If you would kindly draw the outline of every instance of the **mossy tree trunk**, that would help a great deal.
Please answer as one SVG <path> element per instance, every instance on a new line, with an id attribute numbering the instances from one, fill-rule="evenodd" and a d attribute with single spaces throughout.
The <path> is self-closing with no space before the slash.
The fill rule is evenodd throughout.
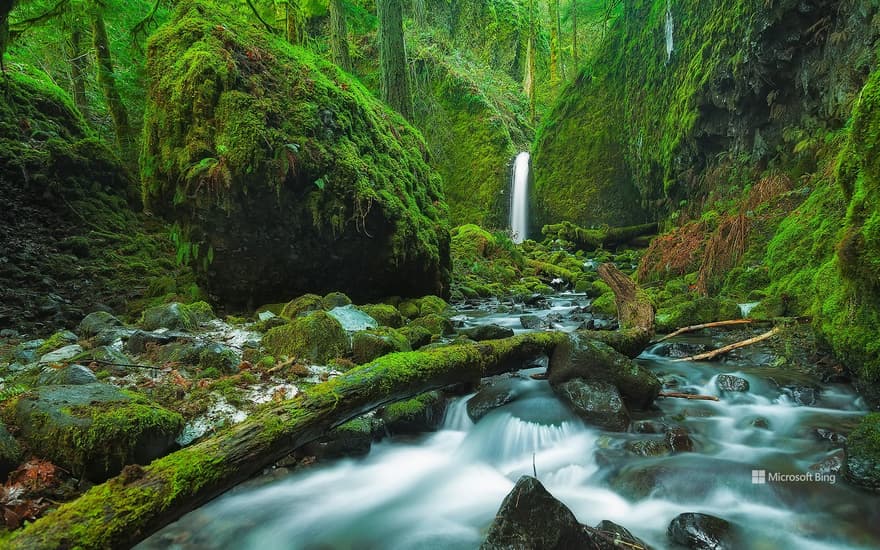
<path id="1" fill-rule="evenodd" d="M 4 57 L 9 41 L 9 23 L 8 19 L 10 13 L 18 0 L 0 0 L 0 71 L 4 70 Z"/>
<path id="2" fill-rule="evenodd" d="M 578 49 L 578 4 L 577 0 L 571 0 L 571 9 L 572 31 L 572 59 L 574 67 L 574 71 L 576 72 L 579 64 Z"/>
<path id="3" fill-rule="evenodd" d="M 279 27 L 284 30 L 285 37 L 290 44 L 301 45 L 305 39 L 305 24 L 301 8 L 297 0 L 275 0 L 275 4 L 276 20 Z"/>
<path id="4" fill-rule="evenodd" d="M 533 123 L 536 118 L 536 84 L 535 80 L 536 76 L 536 34 L 535 11 L 534 0 L 529 0 L 529 33 L 527 49 L 527 55 L 526 72 L 524 80 L 524 91 L 529 100 L 530 119 Z"/>
<path id="5" fill-rule="evenodd" d="M 548 5 L 550 24 L 550 78 L 553 83 L 558 83 L 560 73 L 559 66 L 560 62 L 559 55 L 559 43 L 560 37 L 558 23 L 558 0 L 549 0 Z"/>
<path id="6" fill-rule="evenodd" d="M 334 63 L 349 73 L 352 69 L 351 60 L 349 52 L 348 34 L 347 27 L 342 0 L 329 0 L 329 8 L 331 23 L 331 45 L 332 55 Z"/>
<path id="7" fill-rule="evenodd" d="M 98 0 L 94 0 L 90 6 L 90 15 L 92 24 L 93 44 L 97 61 L 97 78 L 109 110 L 113 123 L 118 145 L 124 158 L 130 161 L 132 150 L 131 144 L 132 134 L 128 114 L 118 89 L 109 41 L 103 16 L 103 3 Z"/>
<path id="8" fill-rule="evenodd" d="M 413 18 L 416 24 L 420 28 L 424 28 L 427 24 L 427 11 L 426 0 L 412 0 Z"/>
<path id="9" fill-rule="evenodd" d="M 382 99 L 409 120 L 413 119 L 413 104 L 408 75 L 407 62 L 403 31 L 402 16 L 402 0 L 377 0 L 377 7 L 379 22 L 379 40 Z"/>
<path id="10" fill-rule="evenodd" d="M 567 335 L 560 333 L 538 333 L 468 345 L 458 345 L 426 351 L 391 354 L 306 390 L 295 398 L 266 408 L 246 421 L 203 441 L 155 461 L 147 467 L 129 466 L 117 477 L 91 489 L 76 501 L 66 504 L 7 539 L 8 547 L 49 549 L 129 547 L 176 519 L 259 472 L 299 447 L 319 437 L 330 429 L 380 406 L 412 397 L 425 392 L 461 383 L 477 382 L 480 378 L 520 368 L 525 361 L 541 353 L 550 353 Z"/>
<path id="11" fill-rule="evenodd" d="M 652 223 L 622 227 L 608 227 L 600 229 L 586 229 L 569 222 L 564 222 L 557 224 L 546 225 L 542 229 L 542 234 L 549 238 L 566 240 L 573 243 L 579 250 L 590 251 L 603 247 L 613 247 L 633 242 L 637 238 L 656 234 L 659 228 L 658 223 Z"/>
<path id="12" fill-rule="evenodd" d="M 71 20 L 71 15 L 67 14 L 64 22 L 67 32 L 66 52 L 69 58 L 71 87 L 74 103 L 80 112 L 87 118 L 89 109 L 86 93 L 86 73 L 88 66 L 88 59 L 87 54 L 83 47 L 84 37 L 83 29 L 76 22 Z"/>

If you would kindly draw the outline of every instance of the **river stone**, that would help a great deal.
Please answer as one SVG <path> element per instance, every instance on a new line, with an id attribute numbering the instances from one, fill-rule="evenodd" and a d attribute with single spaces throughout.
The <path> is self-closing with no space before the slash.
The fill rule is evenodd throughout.
<path id="1" fill-rule="evenodd" d="M 845 462 L 846 458 L 845 452 L 842 450 L 837 450 L 837 451 L 808 467 L 809 471 L 818 473 L 824 475 L 832 475 L 837 476 L 841 471 Z"/>
<path id="2" fill-rule="evenodd" d="M 665 435 L 665 441 L 668 447 L 674 452 L 689 452 L 693 451 L 693 442 L 687 430 L 682 427 L 671 427 L 666 430 Z"/>
<path id="3" fill-rule="evenodd" d="M 202 370 L 214 369 L 221 374 L 234 374 L 238 372 L 238 368 L 240 361 L 239 355 L 231 348 L 225 345 L 218 343 L 212 343 L 206 345 L 200 349 L 198 356 L 198 365 Z"/>
<path id="4" fill-rule="evenodd" d="M 716 379 L 716 385 L 720 391 L 731 392 L 747 392 L 750 388 L 749 382 L 745 379 L 737 376 L 726 374 L 720 374 Z"/>
<path id="5" fill-rule="evenodd" d="M 356 332 L 378 327 L 377 321 L 356 307 L 349 304 L 330 309 L 327 313 L 338 321 L 342 327 L 347 332 Z"/>
<path id="6" fill-rule="evenodd" d="M 43 355 L 40 359 L 40 363 L 58 363 L 70 360 L 74 357 L 83 352 L 83 348 L 76 344 L 72 344 Z"/>
<path id="7" fill-rule="evenodd" d="M 481 341 L 507 338 L 514 336 L 514 332 L 512 329 L 500 326 L 496 324 L 489 324 L 487 325 L 481 325 L 473 328 L 460 331 L 460 333 L 474 341 Z"/>
<path id="8" fill-rule="evenodd" d="M 341 357 L 348 354 L 350 346 L 349 338 L 342 326 L 334 317 L 323 311 L 316 311 L 303 316 L 293 318 L 289 324 L 269 330 L 263 338 L 262 343 L 269 353 L 276 357 L 286 356 L 321 363 L 325 363 L 334 358 Z"/>
<path id="9" fill-rule="evenodd" d="M 402 333 L 389 327 L 380 327 L 358 332 L 352 336 L 352 351 L 354 363 L 365 364 L 390 353 L 407 351 L 411 351 L 410 343 Z"/>
<path id="10" fill-rule="evenodd" d="M 9 472 L 13 470 L 20 464 L 23 459 L 23 454 L 20 446 L 17 441 L 8 431 L 4 423 L 0 420 L 0 480 L 5 479 Z"/>
<path id="11" fill-rule="evenodd" d="M 127 464 L 135 463 L 145 465 L 173 449 L 175 438 L 184 425 L 182 417 L 142 398 L 105 384 L 94 383 L 75 386 L 44 386 L 26 393 L 17 401 L 13 413 L 16 424 L 21 429 L 21 436 L 33 453 L 93 482 L 100 482 L 118 473 Z"/>
<path id="12" fill-rule="evenodd" d="M 523 328 L 529 330 L 539 330 L 545 328 L 550 325 L 535 315 L 523 315 L 519 317 L 520 324 Z"/>
<path id="13" fill-rule="evenodd" d="M 469 399 L 466 406 L 467 414 L 475 424 L 489 413 L 493 410 L 516 400 L 522 392 L 522 384 L 508 376 L 501 376 L 488 380 L 484 385 L 474 396 Z"/>
<path id="14" fill-rule="evenodd" d="M 210 305 L 204 302 L 197 302 L 190 304 L 183 304 L 176 302 L 153 307 L 144 311 L 140 325 L 146 330 L 151 331 L 163 328 L 171 330 L 183 330 L 192 331 L 213 318 L 214 314 Z"/>
<path id="15" fill-rule="evenodd" d="M 581 337 L 578 333 L 573 333 L 555 348 L 550 360 L 548 374 L 551 385 L 558 385 L 575 378 L 579 378 L 591 382 L 607 382 L 616 386 L 628 406 L 635 409 L 644 409 L 650 407 L 659 393 L 661 384 L 654 374 L 627 357 L 619 353 L 606 344 Z"/>
<path id="16" fill-rule="evenodd" d="M 593 538 L 599 550 L 621 550 L 622 548 L 645 549 L 651 548 L 643 541 L 634 535 L 626 528 L 609 520 L 603 520 L 596 526 L 596 530 L 600 531 L 610 536 L 612 540 L 601 537 L 595 536 Z"/>
<path id="17" fill-rule="evenodd" d="M 446 318 L 438 314 L 433 313 L 418 318 L 410 322 L 409 326 L 414 326 L 426 328 L 432 335 L 439 336 L 446 336 L 454 334 L 455 332 L 451 322 Z"/>
<path id="18" fill-rule="evenodd" d="M 741 548 L 735 526 L 726 520 L 706 514 L 696 513 L 683 513 L 674 518 L 667 529 L 667 535 L 669 539 L 678 544 L 694 550 L 723 550 Z"/>
<path id="19" fill-rule="evenodd" d="M 616 387 L 610 383 L 600 381 L 590 382 L 580 379 L 573 379 L 560 384 L 554 385 L 553 390 L 568 404 L 572 411 L 587 423 L 611 431 L 626 431 L 630 422 L 629 413 Z"/>
<path id="20" fill-rule="evenodd" d="M 360 417 L 345 423 L 331 430 L 318 439 L 309 443 L 296 452 L 298 456 L 313 456 L 320 460 L 347 457 L 363 456 L 369 453 L 373 440 L 377 439 L 378 433 L 382 427 L 381 422 L 369 417 Z"/>
<path id="21" fill-rule="evenodd" d="M 380 416 L 383 421 L 388 432 L 392 434 L 412 434 L 428 432 L 437 430 L 441 424 L 448 404 L 448 399 L 444 394 L 438 391 L 432 391 L 420 395 L 412 399 L 391 404 L 383 409 Z"/>
<path id="22" fill-rule="evenodd" d="M 681 358 L 688 357 L 709 351 L 709 346 L 702 344 L 698 344 L 683 342 L 663 342 L 651 348 L 651 353 L 658 356 L 673 358 Z"/>
<path id="23" fill-rule="evenodd" d="M 124 327 L 123 323 L 110 313 L 103 311 L 97 311 L 87 315 L 78 326 L 77 331 L 83 338 L 91 338 L 106 330 L 110 330 Z"/>
<path id="24" fill-rule="evenodd" d="M 94 383 L 98 381 L 95 375 L 89 368 L 77 364 L 73 364 L 60 369 L 50 368 L 44 369 L 40 375 L 38 380 L 38 384 L 43 386 L 56 385 L 81 385 Z"/>
<path id="25" fill-rule="evenodd" d="M 880 491 L 880 413 L 872 413 L 865 416 L 854 430 L 850 433 L 844 446 L 845 454 L 844 477 L 850 482 L 860 487 L 873 491 Z"/>
<path id="26" fill-rule="evenodd" d="M 529 476 L 522 476 L 511 491 L 505 498 L 489 530 L 487 538 L 481 546 L 479 550 L 502 550 L 517 549 L 552 550 L 590 549 L 596 547 L 583 527 L 577 521 L 573 513 L 562 503 L 551 495 L 537 479 Z"/>

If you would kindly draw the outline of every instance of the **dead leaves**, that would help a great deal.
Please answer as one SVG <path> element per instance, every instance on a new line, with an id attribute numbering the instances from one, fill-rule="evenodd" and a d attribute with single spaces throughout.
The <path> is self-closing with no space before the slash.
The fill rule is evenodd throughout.
<path id="1" fill-rule="evenodd" d="M 9 475 L 7 482 L 0 490 L 0 507 L 5 525 L 11 529 L 16 529 L 25 521 L 33 521 L 41 515 L 54 503 L 44 496 L 47 492 L 54 492 L 61 484 L 64 470 L 47 461 L 36 459 L 31 459 Z"/>

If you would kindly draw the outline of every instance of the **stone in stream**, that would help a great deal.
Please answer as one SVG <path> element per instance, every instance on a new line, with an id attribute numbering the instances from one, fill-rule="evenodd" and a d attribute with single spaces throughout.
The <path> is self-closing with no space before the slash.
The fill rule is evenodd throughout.
<path id="1" fill-rule="evenodd" d="M 519 317 L 520 324 L 523 328 L 529 330 L 539 330 L 547 327 L 549 324 L 537 316 L 535 315 L 523 315 Z"/>
<path id="2" fill-rule="evenodd" d="M 469 399 L 466 406 L 467 414 L 475 424 L 489 413 L 495 409 L 515 401 L 521 393 L 521 383 L 509 376 L 502 375 L 488 380 L 484 383 L 479 392 Z"/>
<path id="3" fill-rule="evenodd" d="M 510 549 L 553 550 L 594 549 L 599 548 L 587 531 L 577 520 L 572 512 L 562 503 L 551 495 L 537 479 L 529 476 L 522 476 L 511 491 L 505 498 L 489 530 L 488 535 L 479 550 L 506 550 Z"/>
<path id="4" fill-rule="evenodd" d="M 838 450 L 816 463 L 815 463 L 808 468 L 809 471 L 814 472 L 826 476 L 830 475 L 837 476 L 840 472 L 846 459 L 845 452 L 842 450 Z"/>
<path id="5" fill-rule="evenodd" d="M 844 476 L 848 481 L 858 486 L 875 492 L 880 491 L 880 413 L 872 413 L 865 416 L 854 430 L 850 433 L 845 445 L 845 453 Z"/>
<path id="6" fill-rule="evenodd" d="M 593 536 L 594 541 L 600 550 L 619 550 L 622 548 L 629 548 L 634 550 L 641 549 L 649 549 L 648 544 L 634 535 L 626 528 L 609 520 L 602 520 L 595 528 L 599 533 Z"/>
<path id="7" fill-rule="evenodd" d="M 673 542 L 694 550 L 733 550 L 742 547 L 736 526 L 725 520 L 712 515 L 697 513 L 683 513 L 674 518 L 667 529 L 667 536 Z"/>
<path id="8" fill-rule="evenodd" d="M 514 336 L 514 332 L 512 329 L 500 326 L 496 324 L 488 324 L 486 325 L 482 325 L 469 329 L 458 331 L 462 334 L 475 341 L 480 341 L 507 338 Z"/>
<path id="9" fill-rule="evenodd" d="M 726 374 L 720 374 L 716 379 L 716 385 L 720 391 L 731 392 L 747 392 L 750 388 L 749 382 L 745 379 L 737 376 Z"/>
<path id="10" fill-rule="evenodd" d="M 624 447 L 628 452 L 638 456 L 651 457 L 665 456 L 671 454 L 671 450 L 664 440 L 658 439 L 641 439 L 626 442 Z"/>
<path id="11" fill-rule="evenodd" d="M 352 350 L 354 362 L 358 364 L 366 364 L 377 358 L 394 352 L 411 351 L 411 346 L 409 341 L 401 332 L 389 327 L 380 327 L 358 332 L 352 336 Z"/>
<path id="12" fill-rule="evenodd" d="M 437 430 L 442 422 L 448 402 L 447 396 L 438 391 L 433 391 L 419 395 L 412 399 L 391 404 L 383 409 L 379 415 L 385 425 L 387 432 L 393 435 L 398 434 L 415 434 Z"/>
<path id="13" fill-rule="evenodd" d="M 651 350 L 652 354 L 663 357 L 676 358 L 680 358 L 687 357 L 703 353 L 709 350 L 709 346 L 702 344 L 697 344 L 682 342 L 665 342 L 654 346 Z"/>
<path id="14" fill-rule="evenodd" d="M 556 347 L 551 357 L 548 374 L 551 385 L 556 386 L 576 377 L 588 382 L 607 382 L 615 385 L 629 408 L 644 409 L 652 405 L 660 390 L 660 381 L 653 373 L 615 350 L 606 344 L 585 338 L 574 332 Z"/>
<path id="15" fill-rule="evenodd" d="M 11 414 L 31 452 L 93 482 L 100 482 L 116 474 L 127 464 L 146 464 L 170 451 L 174 445 L 174 440 L 183 427 L 183 418 L 178 414 L 167 410 L 141 397 L 136 397 L 113 386 L 97 383 L 82 385 L 44 386 L 23 394 Z"/>
<path id="16" fill-rule="evenodd" d="M 346 457 L 363 456 L 369 453 L 373 441 L 379 438 L 384 429 L 381 421 L 367 416 L 363 416 L 345 423 L 331 430 L 321 437 L 307 444 L 296 451 L 295 455 L 299 457 L 312 456 L 319 460 Z"/>
<path id="17" fill-rule="evenodd" d="M 665 441 L 668 446 L 674 453 L 681 452 L 689 452 L 693 451 L 693 442 L 687 430 L 682 427 L 671 427 L 666 430 L 665 435 Z"/>
<path id="18" fill-rule="evenodd" d="M 626 431 L 630 422 L 629 413 L 616 387 L 610 383 L 601 381 L 589 382 L 582 379 L 573 379 L 560 384 L 552 386 L 554 391 L 567 403 L 574 413 L 587 423 L 609 431 Z"/>

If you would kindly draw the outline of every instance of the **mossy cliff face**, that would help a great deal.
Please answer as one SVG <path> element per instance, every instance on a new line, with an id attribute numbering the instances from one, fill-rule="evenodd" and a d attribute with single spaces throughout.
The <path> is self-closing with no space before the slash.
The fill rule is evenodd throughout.
<path id="1" fill-rule="evenodd" d="M 193 1 L 181 3 L 172 21 L 153 35 L 148 46 L 149 90 L 141 164 L 145 203 L 154 211 L 181 224 L 210 291 L 231 305 L 278 301 L 309 291 L 344 290 L 357 299 L 393 294 L 416 295 L 448 292 L 449 238 L 440 177 L 428 166 L 425 142 L 405 121 L 379 103 L 359 84 L 333 66 L 213 6 Z"/>
<path id="2" fill-rule="evenodd" d="M 841 127 L 848 116 L 850 106 L 874 61 L 872 45 L 877 35 L 874 5 L 866 0 L 841 2 L 786 0 L 770 3 L 759 0 L 727 0 L 720 2 L 643 0 L 627 3 L 624 15 L 616 21 L 605 48 L 563 94 L 538 138 L 535 158 L 536 198 L 545 222 L 566 218 L 588 224 L 614 219 L 591 212 L 590 200 L 576 200 L 598 188 L 597 196 L 629 200 L 636 188 L 640 201 L 627 204 L 637 214 L 639 205 L 651 215 L 666 216 L 690 201 L 721 193 L 743 182 L 730 167 L 759 168 L 783 164 L 802 172 L 816 167 L 810 155 L 824 140 L 827 132 Z M 672 19 L 672 51 L 667 53 L 666 35 L 667 7 Z"/>

